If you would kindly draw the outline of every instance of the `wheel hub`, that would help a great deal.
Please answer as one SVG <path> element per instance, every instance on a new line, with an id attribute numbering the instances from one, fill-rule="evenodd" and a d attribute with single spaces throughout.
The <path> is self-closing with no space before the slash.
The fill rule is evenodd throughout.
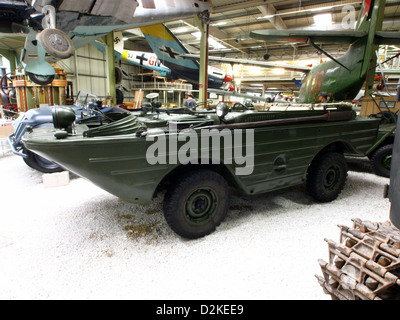
<path id="1" fill-rule="evenodd" d="M 218 202 L 216 194 L 212 189 L 199 189 L 192 193 L 189 197 L 186 202 L 186 219 L 190 222 L 195 224 L 204 223 L 206 222 L 215 215 Z"/>
<path id="2" fill-rule="evenodd" d="M 384 168 L 389 170 L 391 169 L 392 155 L 391 153 L 390 155 L 385 156 L 382 160 L 382 165 L 383 163 Z"/>
<path id="3" fill-rule="evenodd" d="M 65 51 L 69 50 L 69 44 L 66 38 L 61 36 L 58 34 L 50 34 L 49 37 L 49 42 L 53 48 L 57 50 L 63 52 L 67 52 Z"/>
<path id="4" fill-rule="evenodd" d="M 335 166 L 331 166 L 326 172 L 324 179 L 324 187 L 328 189 L 329 190 L 331 190 L 335 188 L 337 184 L 340 179 L 340 171 L 339 167 Z"/>

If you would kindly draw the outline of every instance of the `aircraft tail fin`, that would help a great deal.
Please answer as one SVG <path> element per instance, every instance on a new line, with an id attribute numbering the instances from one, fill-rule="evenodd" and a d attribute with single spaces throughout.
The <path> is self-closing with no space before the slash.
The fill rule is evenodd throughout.
<path id="1" fill-rule="evenodd" d="M 373 73 L 372 67 L 376 66 L 376 59 L 375 52 L 377 48 L 376 39 L 376 33 L 381 31 L 382 29 L 384 12 L 385 8 L 386 0 L 363 0 L 362 6 L 360 12 L 359 18 L 356 27 L 357 31 L 363 31 L 367 33 L 364 53 L 363 64 L 361 72 L 361 77 L 363 77 L 370 73 L 369 77 L 371 77 Z"/>
<path id="2" fill-rule="evenodd" d="M 362 33 L 363 32 L 367 34 L 369 38 L 370 42 L 376 45 L 400 45 L 400 37 L 399 32 L 387 31 L 382 31 L 384 12 L 386 0 L 364 0 L 362 4 L 361 10 L 359 16 L 356 26 L 356 32 Z"/>
<path id="3" fill-rule="evenodd" d="M 369 29 L 369 21 L 370 21 L 373 10 L 373 4 L 374 0 L 364 0 L 360 11 L 358 19 L 356 24 L 355 29 L 361 31 L 368 31 Z"/>
<path id="4" fill-rule="evenodd" d="M 122 32 L 118 31 L 113 33 L 114 45 L 114 50 L 121 54 L 123 53 L 124 49 L 124 43 L 123 36 Z"/>
<path id="5" fill-rule="evenodd" d="M 189 52 L 184 46 L 172 33 L 164 24 L 160 24 L 140 28 L 153 51 L 157 56 L 160 61 L 166 66 L 172 69 L 176 70 L 180 68 L 184 68 L 186 70 L 199 70 L 199 66 L 198 62 L 182 58 L 181 55 L 188 54 Z"/>

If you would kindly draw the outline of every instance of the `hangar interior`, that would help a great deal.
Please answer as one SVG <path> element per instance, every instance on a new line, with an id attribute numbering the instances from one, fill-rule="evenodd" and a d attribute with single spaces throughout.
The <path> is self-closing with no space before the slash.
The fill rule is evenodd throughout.
<path id="1" fill-rule="evenodd" d="M 251 39 L 249 35 L 251 31 L 263 29 L 295 29 L 338 30 L 343 29 L 343 24 L 347 23 L 349 28 L 353 27 L 347 17 L 354 7 L 354 17 L 358 17 L 362 2 L 346 1 L 268 1 L 223 1 L 214 0 L 210 23 L 210 35 L 209 54 L 215 56 L 254 60 L 277 62 L 287 64 L 316 65 L 329 59 L 309 44 L 279 43 L 273 43 Z M 296 96 L 298 88 L 292 80 L 294 78 L 301 80 L 304 75 L 300 72 L 287 71 L 281 68 L 266 68 L 236 64 L 223 64 L 210 61 L 209 64 L 225 71 L 233 76 L 236 90 L 251 94 L 273 96 L 283 91 L 288 96 Z M 166 23 L 166 25 L 191 53 L 198 54 L 200 50 L 199 32 L 194 19 L 188 19 Z M 149 71 L 133 67 L 125 62 L 116 62 L 130 76 L 124 77 L 122 85 L 129 100 L 134 99 L 134 84 L 142 82 L 152 82 L 157 75 L 149 75 Z M 150 48 L 139 29 L 124 30 L 124 40 L 125 48 L 137 51 L 152 52 Z M 399 30 L 400 24 L 399 1 L 388 1 L 385 10 L 384 30 Z M 93 48 L 84 48 L 77 58 L 89 59 L 90 65 L 78 61 L 78 66 L 82 66 L 82 75 L 91 74 L 91 70 L 101 70 L 96 64 L 96 59 L 103 59 Z M 338 57 L 344 54 L 348 49 L 347 45 L 328 45 L 323 45 L 323 49 L 333 56 Z M 394 46 L 380 47 L 380 55 L 383 61 L 399 52 L 398 47 Z M 86 76 L 81 82 L 88 91 L 99 84 L 101 89 L 102 83 Z M 395 59 L 387 67 L 399 72 L 400 66 L 399 59 Z M 400 75 L 391 73 L 387 75 L 389 82 L 398 82 Z M 69 70 L 73 72 L 73 68 L 69 60 Z M 95 76 L 106 76 L 100 74 L 94 73 Z M 95 85 L 89 81 L 94 81 Z M 74 72 L 71 76 L 75 77 Z"/>
<path id="2" fill-rule="evenodd" d="M 5 261 L 0 280 L 4 285 L 0 292 L 0 299 L 110 299 L 328 299 L 357 300 L 398 299 L 400 290 L 399 175 L 400 141 L 396 133 L 400 99 L 400 1 L 386 0 L 382 15 L 382 28 L 374 37 L 385 44 L 375 45 L 367 57 L 377 57 L 376 65 L 364 67 L 363 61 L 354 61 L 367 75 L 367 81 L 344 99 L 325 102 L 322 92 L 314 92 L 315 101 L 298 103 L 307 73 L 327 62 L 337 63 L 327 73 L 343 68 L 351 71 L 351 62 L 339 60 L 349 51 L 349 38 L 354 48 L 373 37 L 354 30 L 359 14 L 368 15 L 370 8 L 384 0 L 193 0 L 196 5 L 211 4 L 209 15 L 165 21 L 161 35 L 183 44 L 190 56 L 177 61 L 199 61 L 200 69 L 222 81 L 218 91 L 203 84 L 200 73 L 190 73 L 194 80 L 167 77 L 165 69 L 155 70 L 145 66 L 145 62 L 164 63 L 166 56 L 181 56 L 165 45 L 158 48 L 166 54 L 152 61 L 151 24 L 143 28 L 117 28 L 107 35 L 74 50 L 70 57 L 52 62 L 56 78 L 25 70 L 18 59 L 25 56 L 25 41 L 31 34 L 5 36 L 7 30 L 15 30 L 7 22 L 20 16 L 0 9 L 0 60 L 2 95 L 0 126 L 0 175 L 6 194 L 22 195 L 21 207 L 15 200 L 1 203 L 5 209 L 0 216 L 0 260 Z M 240 132 L 240 145 L 229 149 L 243 163 L 201 163 L 196 140 L 193 163 L 166 163 L 171 157 L 172 136 L 183 128 L 192 133 L 199 129 Z M 0 7 L 42 3 L 71 8 L 80 1 L 9 1 L 0 1 Z M 293 30 L 292 41 L 261 40 L 263 32 Z M 235 151 L 253 148 L 252 172 L 243 178 L 234 169 L 247 169 L 248 159 Z M 321 39 L 330 32 L 343 33 L 342 41 L 315 43 L 313 37 Z M 38 36 L 29 45 L 40 43 L 35 58 L 50 58 Z M 176 155 L 188 160 L 192 150 L 188 142 Z M 189 92 L 200 105 L 191 109 L 185 105 Z M 168 150 L 150 142 L 166 141 L 169 133 Z M 337 237 L 335 226 L 340 228 L 340 244 L 325 239 Z M 111 2 L 87 0 L 83 3 L 101 3 L 107 11 Z M 50 43 L 60 49 L 64 44 L 61 36 Z M 346 84 L 353 76 L 350 71 L 345 77 L 334 80 Z M 159 0 L 168 4 L 183 3 L 179 0 Z M 148 5 L 158 1 L 131 0 Z M 84 111 L 63 106 L 88 107 Z M 306 42 L 301 32 L 312 34 Z M 344 227 L 352 218 L 353 228 Z M 109 108 L 112 115 L 99 114 Z M 328 254 L 327 263 L 318 258 Z M 318 84 L 318 75 L 312 80 Z"/>
<path id="3" fill-rule="evenodd" d="M 297 43 L 282 44 L 251 39 L 249 35 L 252 30 L 268 29 L 343 30 L 343 27 L 352 28 L 357 17 L 361 8 L 361 2 L 347 1 L 233 1 L 213 0 L 212 5 L 212 13 L 210 17 L 210 30 L 209 55 L 213 56 L 300 65 L 317 65 L 330 59 L 309 44 Z M 230 63 L 223 64 L 211 61 L 208 64 L 224 71 L 233 76 L 236 91 L 259 96 L 273 97 L 281 92 L 287 97 L 296 97 L 299 89 L 292 79 L 302 80 L 304 74 L 300 72 L 288 71 L 281 68 L 267 68 Z M 77 51 L 76 57 L 65 61 L 61 64 L 77 88 L 90 92 L 104 98 L 106 86 L 104 66 L 106 57 L 90 45 Z M 135 92 L 142 87 L 152 88 L 152 83 L 169 81 L 164 78 L 160 78 L 157 72 L 134 66 L 125 61 L 116 61 L 116 65 L 122 68 L 125 75 L 121 84 L 124 95 L 128 101 L 135 101 Z M 199 54 L 200 50 L 199 30 L 194 19 L 195 18 L 164 23 L 184 45 L 190 53 Z M 125 50 L 153 52 L 139 29 L 123 30 Z M 398 30 L 400 26 L 399 1 L 387 1 L 383 26 L 383 30 L 392 31 Z M 332 44 L 325 44 L 321 47 L 335 58 L 343 55 L 348 49 L 348 45 Z M 387 82 L 397 83 L 399 79 L 400 59 L 396 58 L 383 67 L 393 69 L 399 73 L 386 73 Z M 395 46 L 383 46 L 378 50 L 382 61 L 398 54 L 399 48 Z M 78 73 L 74 72 L 77 66 Z"/>
<path id="4" fill-rule="evenodd" d="M 306 1 L 237 1 L 213 0 L 210 18 L 209 56 L 271 62 L 304 66 L 315 66 L 330 59 L 310 44 L 304 43 L 285 43 L 257 40 L 250 38 L 250 31 L 266 29 L 279 30 L 291 29 L 306 30 L 341 30 L 353 28 L 362 5 L 361 1 L 330 1 L 326 0 Z M 232 63 L 221 63 L 209 60 L 210 65 L 222 70 L 233 77 L 233 83 L 236 92 L 273 98 L 281 92 L 284 97 L 295 98 L 298 94 L 299 88 L 292 79 L 302 81 L 304 73 L 297 71 L 288 71 L 280 67 L 270 68 Z M 106 54 L 98 50 L 91 44 L 78 49 L 71 58 L 58 61 L 58 65 L 66 72 L 66 78 L 71 84 L 75 94 L 80 90 L 92 93 L 105 101 L 109 93 Z M 136 106 L 138 105 L 138 90 L 143 89 L 148 93 L 164 86 L 162 82 L 171 82 L 156 71 L 141 68 L 124 60 L 115 59 L 115 66 L 122 70 L 122 82 L 116 85 L 123 94 L 123 100 Z M 164 23 L 192 54 L 199 54 L 200 50 L 199 30 L 194 17 L 183 20 L 171 21 Z M 139 28 L 123 30 L 124 50 L 153 52 Z M 385 7 L 383 31 L 397 31 L 400 25 L 399 1 L 388 0 Z M 396 57 L 381 67 L 386 72 L 385 77 L 388 82 L 396 83 L 399 79 L 400 60 Z M 330 55 L 337 58 L 344 54 L 348 48 L 348 44 L 322 44 L 321 48 Z M 20 52 L 24 42 L 17 39 L 1 38 L 1 50 Z M 379 55 L 382 62 L 398 54 L 399 48 L 394 45 L 379 46 Z M 165 101 L 171 104 L 178 99 L 182 103 L 183 97 L 174 95 L 169 89 L 163 95 Z M 178 79 L 173 81 L 179 89 L 179 83 L 188 84 L 183 90 L 190 88 L 190 83 Z M 10 72 L 8 59 L 3 58 L 3 67 Z M 236 98 L 242 102 L 244 98 Z"/>

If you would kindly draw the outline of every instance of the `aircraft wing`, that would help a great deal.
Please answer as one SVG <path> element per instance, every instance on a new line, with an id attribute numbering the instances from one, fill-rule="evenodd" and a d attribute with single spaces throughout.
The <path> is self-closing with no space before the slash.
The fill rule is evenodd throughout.
<path id="1" fill-rule="evenodd" d="M 400 34 L 399 32 L 381 31 L 377 31 L 375 34 L 375 43 L 381 45 L 399 45 L 400 43 Z"/>
<path id="2" fill-rule="evenodd" d="M 306 67 L 279 63 L 260 61 L 245 59 L 238 59 L 221 57 L 217 57 L 209 56 L 207 60 L 224 63 L 232 63 L 239 64 L 256 66 L 268 68 L 280 68 L 288 70 L 304 72 L 308 72 L 313 68 L 309 67 Z M 185 54 L 180 57 L 193 60 L 199 60 L 201 56 L 193 54 Z"/>
<path id="3" fill-rule="evenodd" d="M 67 33 L 72 30 L 78 34 L 83 34 L 92 35 L 102 33 L 107 33 L 119 28 L 130 28 L 154 24 L 170 20 L 176 20 L 186 18 L 202 12 L 210 10 L 210 5 L 207 1 L 185 0 L 106 0 L 70 0 L 66 1 L 52 0 L 27 0 L 31 4 L 37 12 L 41 12 L 44 7 L 49 4 L 53 5 L 56 10 L 57 16 L 57 27 Z"/>
<path id="4" fill-rule="evenodd" d="M 254 39 L 261 40 L 267 40 L 279 42 L 303 43 L 307 43 L 311 40 L 315 43 L 325 43 L 350 44 L 354 42 L 359 39 L 366 37 L 368 35 L 367 32 L 359 31 L 327 31 L 305 30 L 260 30 L 256 31 L 252 31 L 249 36 Z"/>
<path id="5" fill-rule="evenodd" d="M 307 43 L 311 40 L 315 43 L 347 44 L 350 44 L 369 35 L 367 32 L 361 31 L 327 31 L 305 30 L 258 30 L 250 33 L 250 37 L 259 40 L 267 40 L 279 42 L 303 43 Z M 375 32 L 375 44 L 380 45 L 396 45 L 400 44 L 400 32 L 380 31 Z"/>
<path id="6" fill-rule="evenodd" d="M 15 51 L 23 48 L 25 43 L 26 37 L 26 35 L 18 35 L 14 34 L 0 33 L 0 49 L 13 50 Z"/>
<path id="7" fill-rule="evenodd" d="M 187 0 L 88 0 L 70 0 L 66 1 L 54 0 L 21 0 L 22 8 L 15 11 L 13 15 L 4 23 L 7 27 L 0 27 L 0 32 L 7 33 L 23 34 L 26 39 L 20 61 L 26 65 L 25 70 L 29 73 L 47 77 L 49 82 L 55 74 L 54 68 L 47 62 L 53 62 L 70 57 L 74 50 L 108 34 L 112 31 L 156 24 L 162 22 L 187 18 L 199 13 L 209 11 L 211 7 L 209 1 Z M 23 24 L 18 30 L 14 30 L 13 25 Z M 40 31 L 40 22 L 44 30 Z M 14 1 L 9 1 L 15 8 Z M 0 10 L 4 7 L 0 6 Z"/>

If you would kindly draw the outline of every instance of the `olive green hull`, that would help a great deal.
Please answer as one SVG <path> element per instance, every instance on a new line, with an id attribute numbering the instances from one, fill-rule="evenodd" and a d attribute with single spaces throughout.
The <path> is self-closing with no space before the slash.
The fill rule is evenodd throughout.
<path id="1" fill-rule="evenodd" d="M 254 150 L 254 166 L 252 172 L 246 175 L 237 175 L 237 170 L 251 164 L 251 162 L 238 164 L 235 158 L 224 157 L 225 138 L 220 138 L 221 146 L 214 146 L 219 153 L 220 166 L 228 177 L 224 177 L 245 194 L 257 194 L 301 184 L 305 181 L 309 165 L 319 152 L 327 148 L 337 150 L 342 153 L 363 154 L 373 145 L 377 137 L 378 121 L 358 118 L 354 120 L 330 122 L 323 121 L 285 124 L 241 130 L 243 145 L 240 151 L 243 156 L 249 155 L 248 150 Z M 159 185 L 168 174 L 182 165 L 177 162 L 178 154 L 170 150 L 170 141 L 176 141 L 176 135 L 165 135 L 166 145 L 166 154 L 150 152 L 150 163 L 156 157 L 165 157 L 166 163 L 150 165 L 146 155 L 157 140 L 147 141 L 145 137 L 134 133 L 125 135 L 98 137 L 83 136 L 86 126 L 79 124 L 76 128 L 78 134 L 59 140 L 54 137 L 55 129 L 43 128 L 24 135 L 23 142 L 27 148 L 40 155 L 59 164 L 70 171 L 91 181 L 103 189 L 126 201 L 144 204 L 151 201 Z M 201 145 L 201 139 L 198 139 L 197 151 L 192 154 L 192 163 L 205 164 L 204 152 L 209 150 L 209 157 L 214 159 L 210 148 Z M 245 145 L 251 134 L 254 129 L 254 145 Z M 177 142 L 178 151 L 189 140 Z"/>

